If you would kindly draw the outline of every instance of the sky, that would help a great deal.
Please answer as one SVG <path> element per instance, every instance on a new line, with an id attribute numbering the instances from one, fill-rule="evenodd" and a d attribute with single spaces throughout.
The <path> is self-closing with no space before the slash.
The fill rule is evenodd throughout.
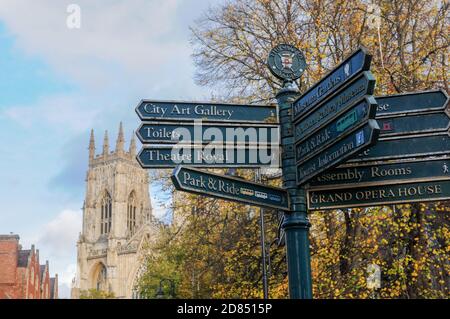
<path id="1" fill-rule="evenodd" d="M 104 131 L 109 130 L 110 145 L 114 146 L 117 137 L 119 122 L 123 122 L 127 144 L 140 123 L 133 109 L 142 98 L 180 100 L 208 100 L 211 92 L 194 84 L 193 77 L 195 71 L 191 56 L 192 52 L 189 27 L 216 1 L 193 0 L 0 0 L 0 234 L 18 233 L 23 248 L 28 250 L 32 243 L 40 250 L 41 265 L 49 259 L 51 276 L 58 272 L 60 284 L 60 297 L 69 297 L 71 282 L 76 270 L 76 241 L 81 230 L 82 208 L 85 192 L 85 176 L 87 168 L 89 132 L 94 129 L 98 154 L 101 150 Z M 164 197 L 155 185 L 150 189 L 155 215 L 162 216 L 164 212 L 158 199 Z M 80 25 L 75 24 L 79 8 Z"/>

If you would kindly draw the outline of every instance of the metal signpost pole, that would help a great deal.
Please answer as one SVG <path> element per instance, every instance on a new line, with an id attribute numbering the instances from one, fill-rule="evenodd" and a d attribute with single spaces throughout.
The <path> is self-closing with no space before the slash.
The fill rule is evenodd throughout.
<path id="1" fill-rule="evenodd" d="M 279 44 L 270 51 L 267 63 L 269 69 L 274 76 L 283 81 L 283 87 L 276 95 L 278 106 L 280 130 L 283 189 L 287 190 L 290 198 L 290 210 L 284 210 L 284 220 L 282 224 L 285 234 L 286 254 L 288 270 L 289 293 L 290 299 L 312 299 L 312 291 L 309 242 L 309 229 L 310 225 L 307 214 L 305 191 L 303 187 L 298 187 L 296 179 L 296 159 L 294 145 L 293 112 L 293 103 L 299 96 L 299 92 L 293 86 L 293 82 L 302 75 L 306 67 L 306 61 L 301 51 L 291 45 L 285 44 Z"/>
<path id="2" fill-rule="evenodd" d="M 283 184 L 283 188 L 287 190 L 290 196 L 291 202 L 291 212 L 285 212 L 284 220 L 282 227 L 285 232 L 286 249 L 288 268 L 289 294 L 291 299 L 312 299 L 312 288 L 310 258 L 309 237 L 309 231 L 310 225 L 307 214 L 305 191 L 303 187 L 297 189 L 296 180 L 296 172 L 292 115 L 292 103 L 299 95 L 298 91 L 291 86 L 292 82 L 285 82 L 284 86 L 278 93 L 276 97 L 279 107 L 279 116 L 281 136 Z"/>
<path id="3" fill-rule="evenodd" d="M 265 233 L 264 212 L 264 208 L 260 206 L 259 210 L 260 214 L 260 232 L 261 236 L 260 240 L 261 244 L 262 272 L 263 296 L 264 299 L 268 299 L 268 282 L 267 273 L 266 256 Z M 255 170 L 255 182 L 262 183 L 262 173 L 260 168 L 259 168 Z"/>

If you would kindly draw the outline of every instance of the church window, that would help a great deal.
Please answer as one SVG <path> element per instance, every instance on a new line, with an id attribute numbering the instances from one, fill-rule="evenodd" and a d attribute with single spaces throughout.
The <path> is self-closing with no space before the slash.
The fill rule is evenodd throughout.
<path id="1" fill-rule="evenodd" d="M 127 210 L 127 229 L 130 236 L 134 234 L 136 227 L 136 208 L 137 206 L 136 201 L 136 197 L 134 192 L 132 192 L 129 197 L 128 199 Z"/>
<path id="2" fill-rule="evenodd" d="M 110 196 L 106 191 L 101 203 L 101 216 L 100 231 L 103 236 L 103 234 L 107 234 L 109 233 L 111 229 L 112 215 L 112 201 Z"/>

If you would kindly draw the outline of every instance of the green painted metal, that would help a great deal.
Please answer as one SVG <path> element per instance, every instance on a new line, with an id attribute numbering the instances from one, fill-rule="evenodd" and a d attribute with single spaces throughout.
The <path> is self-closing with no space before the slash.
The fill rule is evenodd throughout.
<path id="1" fill-rule="evenodd" d="M 181 166 L 179 166 L 174 171 L 171 178 L 176 189 L 182 191 L 239 202 L 258 206 L 285 210 L 289 209 L 289 198 L 286 190 L 243 180 L 238 178 L 230 177 Z"/>
<path id="2" fill-rule="evenodd" d="M 355 165 L 344 165 L 331 170 L 328 170 L 310 181 L 308 185 L 308 189 L 330 189 L 354 187 L 361 187 L 373 185 L 381 185 L 411 182 L 432 181 L 446 179 L 450 179 L 450 157 L 440 158 L 410 159 L 392 163 L 385 162 Z"/>
<path id="3" fill-rule="evenodd" d="M 433 91 L 415 92 L 401 94 L 376 97 L 378 104 L 377 117 L 379 118 L 387 116 L 391 116 L 401 114 L 420 113 L 424 112 L 439 111 L 443 110 L 448 104 L 449 99 L 447 93 L 443 90 L 437 90 Z"/>
<path id="4" fill-rule="evenodd" d="M 232 104 L 205 102 L 164 101 L 148 100 L 142 100 L 135 109 L 140 119 L 146 121 L 185 121 L 202 120 L 210 122 L 243 123 L 276 123 L 276 107 L 264 105 L 250 105 Z"/>
<path id="5" fill-rule="evenodd" d="M 434 133 L 400 136 L 401 137 L 381 138 L 375 145 L 356 157 L 348 161 L 349 163 L 373 161 L 378 160 L 389 160 L 403 158 L 418 157 L 437 156 L 450 154 L 450 137 L 448 132 L 437 132 L 439 133 Z"/>
<path id="6" fill-rule="evenodd" d="M 447 180 L 421 182 L 387 185 L 381 185 L 361 187 L 356 187 L 344 189 L 316 190 L 312 190 L 308 191 L 308 208 L 312 210 L 321 210 L 343 208 L 399 204 L 417 202 L 450 200 L 450 179 Z"/>
<path id="7" fill-rule="evenodd" d="M 312 299 L 312 288 L 309 237 L 309 232 L 310 224 L 308 218 L 306 206 L 306 194 L 304 188 L 297 188 L 295 174 L 295 163 L 294 140 L 292 128 L 292 103 L 298 96 L 298 91 L 287 83 L 284 86 L 276 96 L 279 107 L 279 113 L 281 137 L 281 146 L 283 150 L 282 156 L 283 188 L 287 190 L 292 204 L 290 210 L 285 212 L 283 222 L 281 226 L 284 231 L 285 235 L 286 254 L 289 286 L 289 295 L 291 299 Z"/>
<path id="8" fill-rule="evenodd" d="M 325 76 L 298 98 L 293 105 L 293 115 L 294 121 L 302 117 L 340 89 L 347 83 L 363 71 L 369 70 L 371 61 L 371 55 L 369 55 L 363 47 L 354 52 Z"/>
<path id="9" fill-rule="evenodd" d="M 369 120 L 374 118 L 377 105 L 373 97 L 367 97 L 362 101 L 352 106 L 348 111 L 308 137 L 308 138 L 296 143 L 295 147 L 296 151 L 296 160 L 298 164 L 304 163 L 311 157 L 317 153 L 323 151 L 328 147 L 346 136 L 352 133 L 363 125 L 367 124 Z"/>
<path id="10" fill-rule="evenodd" d="M 242 123 L 229 124 L 227 123 L 212 123 L 160 122 L 143 122 L 135 133 L 143 144 L 164 144 L 177 143 L 200 144 L 218 143 L 223 144 L 249 145 L 254 144 L 263 145 L 272 144 L 277 144 L 279 139 L 278 132 L 279 126 L 270 124 Z M 205 139 L 206 136 L 211 136 L 211 139 Z"/>
<path id="11" fill-rule="evenodd" d="M 279 166 L 279 149 L 277 144 L 274 148 L 255 147 L 257 146 L 238 147 L 231 145 L 226 146 L 178 145 L 153 145 L 149 146 L 144 146 L 138 154 L 137 159 L 140 164 L 143 168 L 173 168 L 179 165 L 183 165 L 195 167 L 229 168 L 234 167 L 240 168 L 277 167 Z"/>
<path id="12" fill-rule="evenodd" d="M 269 56 L 267 61 L 267 65 L 271 73 L 278 78 L 282 80 L 287 80 L 292 81 L 298 79 L 302 75 L 306 68 L 306 62 L 303 53 L 295 47 L 291 45 L 287 44 L 279 44 L 270 51 Z"/>
<path id="13" fill-rule="evenodd" d="M 295 137 L 296 141 L 302 140 L 329 123 L 345 112 L 354 105 L 359 102 L 367 95 L 371 95 L 375 86 L 375 80 L 373 76 L 369 71 L 365 71 L 357 78 L 349 84 L 342 90 L 330 99 L 319 105 L 313 109 L 299 120 L 295 122 Z M 376 104 L 375 99 L 370 103 Z"/>
<path id="14" fill-rule="evenodd" d="M 312 157 L 303 163 L 297 166 L 297 185 L 305 184 L 310 179 L 326 170 L 334 167 L 371 146 L 376 142 L 379 134 L 379 128 L 375 120 L 369 120 L 368 124 L 340 140 L 339 141 L 323 151 Z"/>
<path id="15" fill-rule="evenodd" d="M 398 136 L 403 135 L 423 133 L 447 131 L 450 127 L 450 116 L 442 110 L 440 112 L 428 114 L 424 114 L 408 115 L 376 119 L 380 127 L 380 137 Z"/>

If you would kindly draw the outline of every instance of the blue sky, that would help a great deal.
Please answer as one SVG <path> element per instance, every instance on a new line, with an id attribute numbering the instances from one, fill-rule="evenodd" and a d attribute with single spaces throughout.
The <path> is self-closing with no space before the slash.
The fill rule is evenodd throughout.
<path id="1" fill-rule="evenodd" d="M 33 242 L 40 250 L 41 262 L 50 259 L 51 274 L 59 273 L 62 297 L 68 297 L 69 285 L 76 268 L 76 240 L 81 227 L 81 212 L 84 196 L 84 181 L 87 164 L 87 148 L 90 128 L 95 128 L 97 151 L 101 149 L 104 129 L 110 131 L 110 145 L 115 145 L 119 122 L 123 120 L 127 142 L 139 123 L 134 108 L 141 98 L 196 100 L 208 100 L 209 90 L 196 86 L 193 81 L 194 68 L 190 55 L 192 51 L 189 42 L 189 26 L 215 1 L 199 0 L 113 0 L 109 1 L 2 0 L 0 4 L 0 186 L 0 233 L 6 234 L 12 232 L 20 235 L 22 245 L 27 249 Z M 72 2 L 81 7 L 81 29 L 67 29 L 67 7 Z M 158 192 L 155 186 L 152 190 L 153 201 L 157 204 Z"/>

